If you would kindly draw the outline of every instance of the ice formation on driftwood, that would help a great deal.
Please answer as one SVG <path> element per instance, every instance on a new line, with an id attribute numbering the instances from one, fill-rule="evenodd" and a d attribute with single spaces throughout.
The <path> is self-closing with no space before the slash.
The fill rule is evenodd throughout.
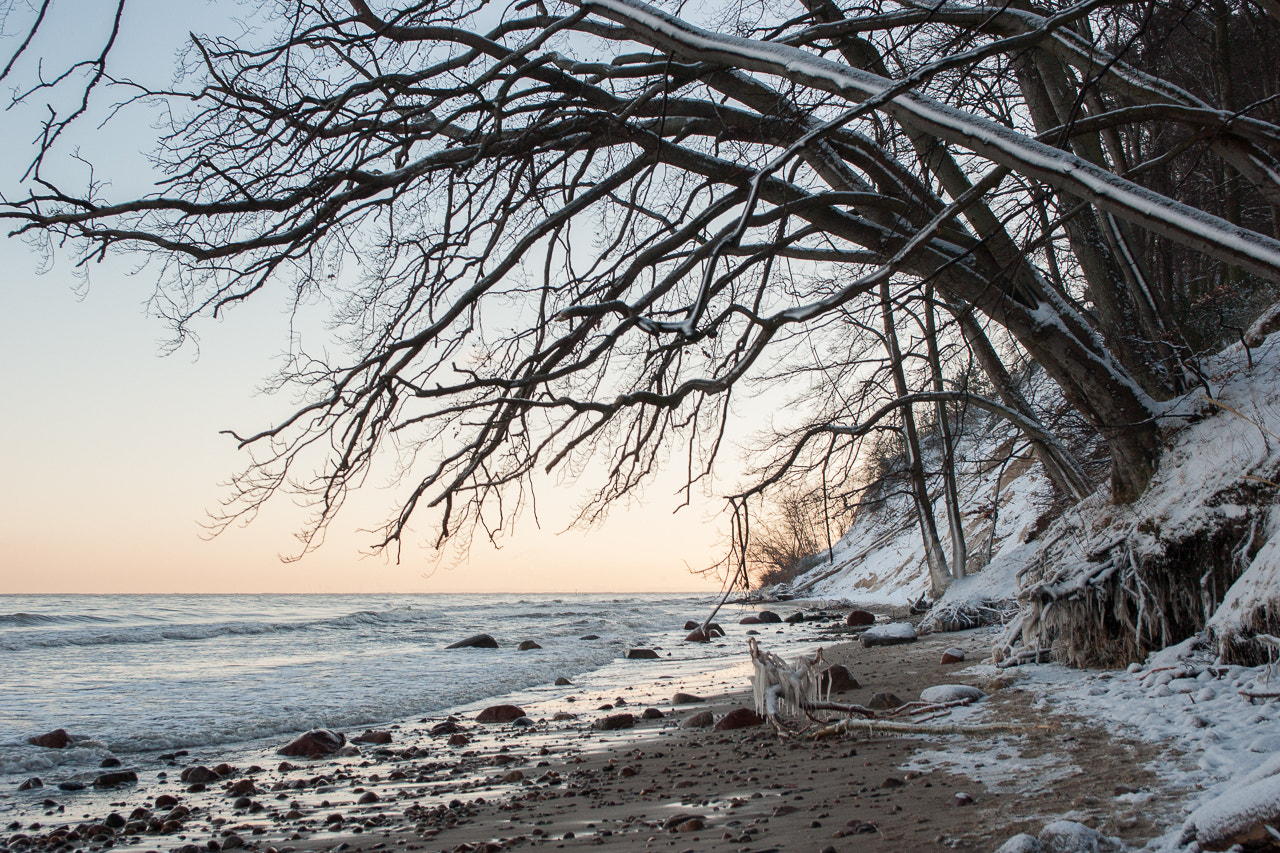
<path id="1" fill-rule="evenodd" d="M 754 637 L 748 637 L 748 645 L 754 671 L 752 677 L 755 706 L 757 713 L 769 720 L 776 720 L 780 709 L 799 715 L 818 701 L 818 669 L 823 660 L 821 647 L 812 656 L 800 656 L 790 663 L 778 655 L 760 648 Z"/>

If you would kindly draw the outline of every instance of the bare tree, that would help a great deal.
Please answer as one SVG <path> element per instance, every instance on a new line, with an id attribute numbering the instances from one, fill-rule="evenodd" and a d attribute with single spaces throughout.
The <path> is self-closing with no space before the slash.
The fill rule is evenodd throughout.
<path id="1" fill-rule="evenodd" d="M 421 511 L 432 515 L 441 542 L 477 527 L 493 531 L 521 510 L 536 470 L 599 471 L 586 519 L 635 490 L 678 447 L 691 483 L 716 463 L 734 390 L 771 372 L 800 338 L 852 332 L 841 320 L 870 297 L 890 306 L 926 282 L 951 314 L 1003 326 L 1108 444 L 1115 500 L 1134 500 L 1159 464 L 1158 398 L 1175 390 L 1184 365 L 1161 300 L 1138 298 L 1147 277 L 1134 246 L 1167 246 L 1261 282 L 1280 283 L 1280 245 L 1270 224 L 1227 218 L 1178 187 L 1143 184 L 1166 152 L 1130 143 L 1155 127 L 1180 127 L 1256 198 L 1280 200 L 1280 129 L 1242 104 L 1227 109 L 1130 62 L 1129 48 L 1147 33 L 1150 4 L 1087 1 L 1031 6 L 836 4 L 726 6 L 715 20 L 686 20 L 639 0 L 535 0 L 497 7 L 480 0 L 428 0 L 371 6 L 363 0 L 280 0 L 270 10 L 276 24 L 238 38 L 192 37 L 197 66 L 179 92 L 110 77 L 114 29 L 86 64 L 18 88 L 26 102 L 79 85 L 72 109 L 50 110 L 25 184 L 5 190 L 0 214 L 19 236 L 76 247 L 86 262 L 112 251 L 147 254 L 159 263 L 159 294 L 180 337 L 194 322 L 283 284 L 301 299 L 328 299 L 347 345 L 344 355 L 294 354 L 280 380 L 305 390 L 305 402 L 271 427 L 235 438 L 253 454 L 227 515 L 251 513 L 280 491 L 300 491 L 315 507 L 304 541 L 313 543 L 384 449 L 402 457 L 405 494 L 378 541 L 394 547 Z M 143 198 L 110 199 L 96 172 L 77 185 L 52 168 L 90 103 L 110 95 L 160 104 L 159 190 Z M 1059 444 L 994 376 L 1001 399 L 978 402 L 1021 426 L 1074 494 L 1084 488 Z M 864 435 L 865 406 L 793 435 L 790 448 L 742 494 L 769 483 L 821 437 Z M 59 4 L 44 2 L 0 72 L 0 80 L 27 75 Z M 963 394 L 895 387 L 886 412 Z M 1275 33 L 1272 3 L 1250 20 Z M 1153 352 L 1157 371 L 1138 373 Z"/>

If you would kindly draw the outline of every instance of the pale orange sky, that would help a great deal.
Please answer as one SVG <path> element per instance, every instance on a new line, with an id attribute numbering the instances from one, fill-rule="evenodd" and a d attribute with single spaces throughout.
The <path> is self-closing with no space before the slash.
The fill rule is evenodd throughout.
<path id="1" fill-rule="evenodd" d="M 721 555 L 723 519 L 709 517 L 722 505 L 717 500 L 673 514 L 675 482 L 649 489 L 644 509 L 616 510 L 604 529 L 554 535 L 569 519 L 564 507 L 579 497 L 556 487 L 540 494 L 541 532 L 527 519 L 501 551 L 477 544 L 468 565 L 434 572 L 425 553 L 406 547 L 400 565 L 362 555 L 372 537 L 357 531 L 382 523 L 394 499 L 372 487 L 351 501 L 320 551 L 289 565 L 276 558 L 295 549 L 293 508 L 281 500 L 247 529 L 232 529 L 213 541 L 203 541 L 200 523 L 225 493 L 219 486 L 245 462 L 221 429 L 255 432 L 290 410 L 290 400 L 256 394 L 288 340 L 287 316 L 267 295 L 232 311 L 224 322 L 201 322 L 199 359 L 191 346 L 165 359 L 158 355 L 167 328 L 144 315 L 154 276 L 131 276 L 123 259 L 93 266 L 88 296 L 77 298 L 71 262 L 64 255 L 46 275 L 36 275 L 38 260 L 21 241 L 0 236 L 0 374 L 5 389 L 0 434 L 0 593 L 344 591 L 652 591 L 713 589 L 717 584 L 689 572 L 715 562 Z M 111 70 L 119 76 L 167 81 L 173 70 L 173 50 L 191 31 L 237 31 L 229 16 L 251 14 L 238 3 L 170 4 L 157 0 L 130 2 Z M 88 120 L 69 143 L 110 169 L 111 195 L 146 193 L 153 178 L 143 169 L 138 146 L 149 147 L 147 112 L 101 130 Z M 49 70 L 68 57 L 82 58 L 106 25 L 113 5 L 90 0 L 68 0 L 53 7 L 68 16 L 32 49 Z M 34 153 L 27 142 L 35 137 L 44 109 L 37 103 L 6 112 L 6 133 L 0 136 L 0 187 L 11 187 Z"/>
<path id="2" fill-rule="evenodd" d="M 62 260 L 50 274 L 35 275 L 35 258 L 16 240 L 1 240 L 0 263 L 6 271 L 0 291 L 0 352 L 6 399 L 0 433 L 4 472 L 0 500 L 0 593 L 509 591 L 524 592 L 714 590 L 717 584 L 689 572 L 716 561 L 722 541 L 720 519 L 707 520 L 716 503 L 672 512 L 679 502 L 666 487 L 649 490 L 645 508 L 615 511 L 604 529 L 555 535 L 568 518 L 552 500 L 564 490 L 545 490 L 539 502 L 542 531 L 528 518 L 500 551 L 479 542 L 466 565 L 434 571 L 426 552 L 406 547 L 401 564 L 362 555 L 371 537 L 357 531 L 380 523 L 393 498 L 373 487 L 352 500 L 320 550 L 295 563 L 282 563 L 276 555 L 294 549 L 292 507 L 281 501 L 251 525 L 206 542 L 199 523 L 224 493 L 220 485 L 242 464 L 232 441 L 218 430 L 259 428 L 288 409 L 288 401 L 255 393 L 285 341 L 284 320 L 264 304 L 233 311 L 227 321 L 203 325 L 199 359 L 191 349 L 164 358 L 157 353 L 166 328 L 143 314 L 150 279 L 122 275 L 116 263 L 95 270 L 90 290 L 82 302 L 73 291 L 69 264 Z"/>

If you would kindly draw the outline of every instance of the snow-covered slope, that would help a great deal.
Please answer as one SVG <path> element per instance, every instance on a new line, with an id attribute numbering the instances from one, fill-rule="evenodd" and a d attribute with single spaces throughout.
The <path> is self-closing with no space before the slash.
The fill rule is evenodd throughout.
<path id="1" fill-rule="evenodd" d="M 1078 665 L 1125 664 L 1208 627 L 1225 655 L 1243 661 L 1258 657 L 1252 636 L 1280 627 L 1280 512 L 1276 507 L 1280 466 L 1280 336 L 1277 332 L 1249 350 L 1238 344 L 1201 364 L 1204 385 L 1167 406 L 1163 420 L 1166 445 L 1157 474 L 1139 501 L 1125 507 L 1111 504 L 1106 487 L 1051 520 L 1052 487 L 1010 426 L 991 418 L 970 423 L 958 447 L 971 575 L 953 584 L 932 615 L 936 627 L 956 626 L 988 606 L 1009 615 L 1015 600 L 1022 613 L 1005 638 L 1007 652 L 1052 650 L 1055 657 Z M 794 581 L 797 596 L 905 606 L 928 593 L 929 583 L 916 517 L 903 483 L 888 481 L 878 504 L 866 509 L 827 557 Z M 948 535 L 941 502 L 934 508 L 941 536 Z M 1012 441 L 1021 443 L 1021 452 L 1008 459 Z M 1254 651 L 1229 648 L 1242 643 Z"/>
<path id="2" fill-rule="evenodd" d="M 960 585 L 971 594 L 979 595 L 978 590 L 990 590 L 990 599 L 1013 598 L 1013 555 L 1022 552 L 1024 543 L 1052 502 L 1052 487 L 1015 430 L 995 417 L 976 414 L 957 443 L 959 483 L 969 555 L 969 576 Z M 886 483 L 881 501 L 861 510 L 853 525 L 820 563 L 796 579 L 792 587 L 797 595 L 867 604 L 906 605 L 929 593 L 929 578 L 924 563 L 924 549 L 913 505 L 903 483 Z M 951 545 L 941 501 L 934 510 L 945 551 L 950 557 Z"/>

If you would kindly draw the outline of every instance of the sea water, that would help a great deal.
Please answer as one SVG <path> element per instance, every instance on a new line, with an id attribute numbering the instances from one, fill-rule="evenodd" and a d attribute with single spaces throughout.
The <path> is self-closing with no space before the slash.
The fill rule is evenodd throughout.
<path id="1" fill-rule="evenodd" d="M 62 777 L 97 766 L 105 754 L 121 757 L 129 767 L 165 751 L 284 743 L 298 733 L 318 727 L 349 731 L 397 720 L 481 707 L 490 700 L 545 689 L 560 675 L 606 693 L 635 678 L 635 662 L 621 660 L 629 647 L 660 645 L 664 650 L 660 666 L 707 670 L 741 663 L 746 649 L 739 640 L 716 645 L 682 644 L 684 621 L 705 617 L 715 600 L 698 595 L 220 595 L 0 596 L 0 786 L 6 788 L 31 775 Z M 31 747 L 28 737 L 63 727 L 77 742 L 67 750 Z M 446 645 L 481 631 L 495 636 L 501 648 L 446 650 Z M 533 640 L 543 648 L 518 652 L 521 640 Z M 738 621 L 735 607 L 720 614 L 726 624 Z"/>

